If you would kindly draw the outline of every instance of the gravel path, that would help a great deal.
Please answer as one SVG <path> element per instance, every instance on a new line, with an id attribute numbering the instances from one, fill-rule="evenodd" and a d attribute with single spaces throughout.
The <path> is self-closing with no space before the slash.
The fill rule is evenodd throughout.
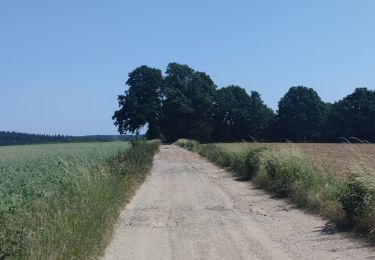
<path id="1" fill-rule="evenodd" d="M 173 145 L 161 147 L 160 153 L 156 155 L 151 174 L 121 214 L 114 232 L 113 240 L 105 251 L 104 259 L 177 259 L 321 259 L 375 259 L 375 249 L 365 245 L 361 241 L 352 239 L 348 233 L 328 234 L 322 232 L 325 222 L 320 217 L 309 215 L 280 199 L 274 199 L 262 191 L 254 188 L 249 182 L 235 181 L 231 174 L 207 161 L 198 155 Z"/>

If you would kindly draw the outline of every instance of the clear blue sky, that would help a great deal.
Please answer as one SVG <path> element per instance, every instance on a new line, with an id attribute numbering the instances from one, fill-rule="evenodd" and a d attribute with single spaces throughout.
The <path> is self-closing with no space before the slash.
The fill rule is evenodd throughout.
<path id="1" fill-rule="evenodd" d="M 375 0 L 300 0 L 216 1 L 212 0 L 166 1 L 131 1 L 67 0 L 61 1 L 41 0 L 1 0 L 0 5 L 0 129 L 36 133 L 58 133 L 75 135 L 94 134 L 115 134 L 116 130 L 111 119 L 114 110 L 118 108 L 116 97 L 124 91 L 127 74 L 136 67 L 144 64 L 160 68 L 164 71 L 167 64 L 172 61 L 188 64 L 193 68 L 208 73 L 219 87 L 235 83 L 249 90 L 258 90 L 269 106 L 276 110 L 278 101 L 292 85 L 304 85 L 315 88 L 324 101 L 337 100 L 350 93 L 359 86 L 375 89 Z"/>

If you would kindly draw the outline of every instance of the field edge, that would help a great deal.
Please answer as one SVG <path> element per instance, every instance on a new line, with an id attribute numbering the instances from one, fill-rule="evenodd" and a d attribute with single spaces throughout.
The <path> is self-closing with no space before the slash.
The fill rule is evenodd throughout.
<path id="1" fill-rule="evenodd" d="M 361 237 L 366 236 L 370 241 L 374 241 L 375 219 L 375 179 L 368 174 L 368 169 L 361 168 L 353 175 L 345 181 L 336 178 L 328 172 L 321 172 L 313 165 L 308 157 L 300 151 L 290 150 L 277 151 L 263 147 L 252 148 L 240 153 L 231 152 L 213 144 L 201 144 L 195 140 L 180 139 L 175 144 L 185 149 L 199 154 L 219 166 L 229 169 L 235 176 L 245 180 L 250 180 L 257 186 L 279 197 L 287 198 L 299 207 L 313 213 L 320 215 L 335 225 L 333 232 L 340 230 L 353 231 Z"/>

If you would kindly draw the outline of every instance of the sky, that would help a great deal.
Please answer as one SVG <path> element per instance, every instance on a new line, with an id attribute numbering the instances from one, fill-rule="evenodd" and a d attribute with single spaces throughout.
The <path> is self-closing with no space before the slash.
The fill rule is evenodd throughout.
<path id="1" fill-rule="evenodd" d="M 256 0 L 221 0 L 194 0 L 184 1 L 172 0 L 146 1 L 53 0 L 0 0 L 0 129 L 32 133 L 79 135 L 98 134 L 117 134 L 111 118 L 114 111 L 118 109 L 117 96 L 126 90 L 125 82 L 130 71 L 141 65 L 148 65 L 165 71 L 167 64 L 173 62 L 187 64 L 196 70 L 207 72 L 219 88 L 233 84 L 243 87 L 249 92 L 253 90 L 260 92 L 265 103 L 276 111 L 279 100 L 291 86 L 303 85 L 314 88 L 324 101 L 334 102 L 353 92 L 356 87 L 375 89 L 375 1 L 371 0 Z"/>

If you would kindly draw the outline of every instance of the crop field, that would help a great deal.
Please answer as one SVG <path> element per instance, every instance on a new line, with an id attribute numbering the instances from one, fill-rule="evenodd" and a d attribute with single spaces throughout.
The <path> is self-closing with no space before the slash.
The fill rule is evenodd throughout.
<path id="1" fill-rule="evenodd" d="M 128 142 L 105 142 L 101 143 L 80 143 L 14 146 L 0 147 L 0 259 L 7 258 L 30 258 L 34 259 L 49 258 L 89 258 L 98 253 L 105 245 L 105 232 L 113 223 L 119 208 L 123 203 L 124 197 L 147 170 L 152 158 L 152 154 L 157 148 L 149 148 L 150 144 L 133 147 Z"/>
<path id="2" fill-rule="evenodd" d="M 369 144 L 327 144 L 305 143 L 300 144 L 290 143 L 231 143 L 201 144 L 195 141 L 181 139 L 177 145 L 198 153 L 213 162 L 232 171 L 236 176 L 250 180 L 258 187 L 266 190 L 278 196 L 287 197 L 300 207 L 313 211 L 321 215 L 340 226 L 353 229 L 361 234 L 367 234 L 375 241 L 375 145 Z"/>
<path id="3" fill-rule="evenodd" d="M 0 147 L 0 165 L 4 166 L 5 164 L 14 165 L 25 162 L 42 159 L 62 159 L 70 157 L 78 157 L 85 160 L 91 160 L 98 163 L 102 160 L 117 154 L 118 152 L 128 148 L 130 146 L 128 142 L 95 142 L 91 143 L 76 143 L 54 144 L 27 145 L 5 146 Z"/>
<path id="4" fill-rule="evenodd" d="M 244 142 L 240 143 L 219 143 L 214 145 L 221 147 L 227 151 L 237 153 L 242 153 L 247 151 L 247 150 L 259 147 L 267 147 L 276 150 L 294 150 L 306 155 L 314 163 L 316 167 L 321 169 L 321 171 L 326 171 L 332 174 L 336 177 L 343 180 L 349 178 L 352 173 L 356 171 L 358 167 L 372 168 L 375 169 L 375 144 L 352 144 L 344 143 L 340 144 L 324 143 L 249 143 Z M 375 172 L 372 172 L 374 176 L 375 179 Z"/>

